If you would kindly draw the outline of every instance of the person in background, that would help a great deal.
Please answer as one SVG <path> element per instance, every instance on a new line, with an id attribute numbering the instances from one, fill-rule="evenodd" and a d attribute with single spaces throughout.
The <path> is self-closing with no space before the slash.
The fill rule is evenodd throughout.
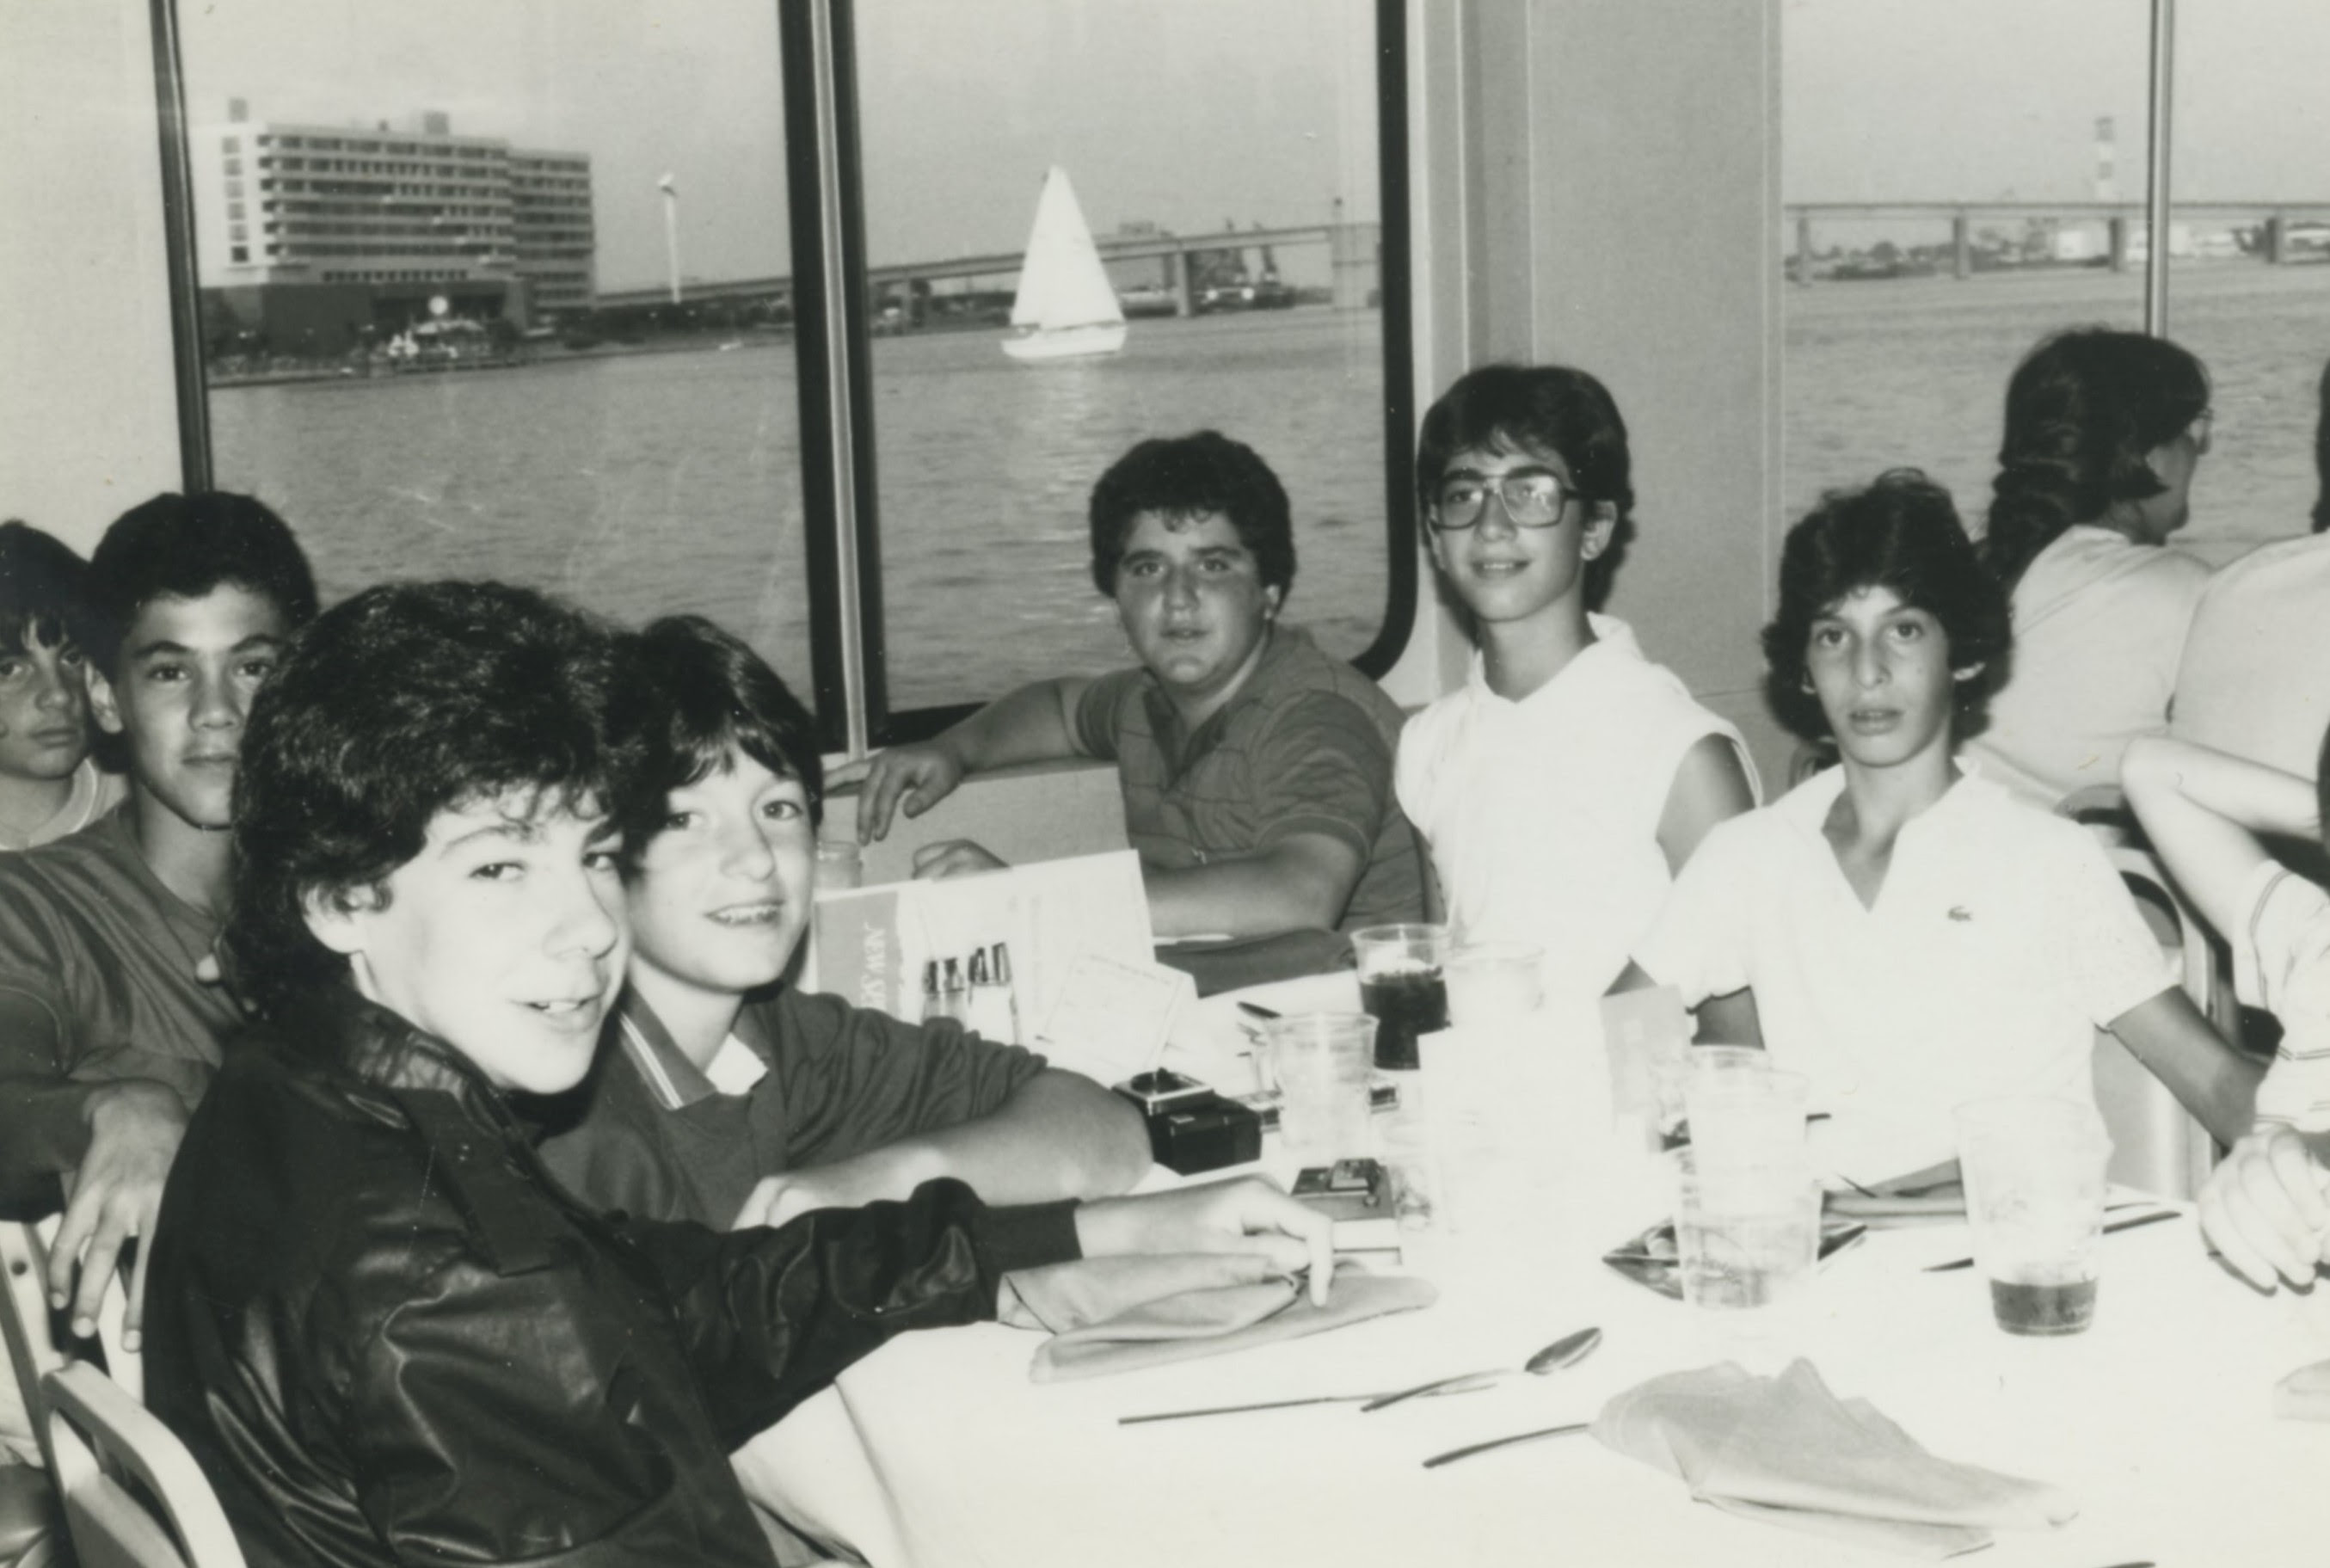
<path id="1" fill-rule="evenodd" d="M 77 832 L 118 804 L 127 789 L 121 775 L 100 769 L 90 756 L 91 735 L 81 642 L 88 624 L 87 565 L 64 543 L 21 521 L 0 522 L 0 851 L 21 851 Z"/>
<path id="2" fill-rule="evenodd" d="M 2276 1276 L 2309 1287 L 2330 1254 L 2330 891 L 2282 865 L 2268 851 L 2262 836 L 2321 841 L 2326 787 L 2322 781 L 2330 735 L 2317 741 L 2312 778 L 2177 739 L 2150 736 L 2132 744 L 2123 764 L 2123 786 L 2152 843 L 2192 905 L 2232 946 L 2237 990 L 2244 1003 L 2270 1010 L 2283 1027 L 2276 1055 L 2257 1093 L 2257 1119 L 2208 1180 L 2200 1202 L 2203 1230 L 2228 1262 L 2261 1288 L 2272 1288 Z"/>
<path id="3" fill-rule="evenodd" d="M 896 812 L 916 817 L 950 794 L 966 775 L 1014 764 L 1080 756 L 1115 761 L 1121 771 L 1128 835 L 1141 858 L 1153 930 L 1160 938 L 1207 936 L 1255 938 L 1418 918 L 1424 897 L 1414 834 L 1392 795 L 1392 763 L 1402 715 L 1377 686 L 1281 619 L 1296 566 L 1288 500 L 1277 477 L 1250 447 L 1208 431 L 1136 444 L 1096 482 L 1089 507 L 1093 581 L 1115 605 L 1139 665 L 1095 679 L 1070 676 L 1034 683 L 995 701 L 925 745 L 892 747 L 875 759 L 867 778 L 858 822 L 862 841 L 885 837 Z M 917 875 L 948 876 L 999 865 L 981 846 L 961 841 L 926 846 L 917 856 Z"/>
<path id="4" fill-rule="evenodd" d="M 218 1035 L 240 1018 L 236 1003 L 206 969 L 226 904 L 233 787 L 243 727 L 252 698 L 317 602 L 308 563 L 283 520 L 251 497 L 212 492 L 161 495 L 127 512 L 108 529 L 90 559 L 85 654 L 90 704 L 99 727 L 120 739 L 129 764 L 128 803 L 78 833 L 0 860 L 0 1189 L 24 1210 L 55 1209 L 62 1177 L 71 1192 L 51 1253 L 51 1293 L 82 1336 L 93 1332 L 97 1309 L 128 1240 L 151 1235 L 166 1175 L 192 1107 L 219 1060 Z M 145 1294 L 131 1279 L 124 1336 L 134 1346 Z"/>
<path id="5" fill-rule="evenodd" d="M 898 1333 L 991 1317 L 1006 1270 L 1130 1252 L 1219 1254 L 1223 1275 L 1255 1279 L 1311 1267 L 1313 1299 L 1323 1299 L 1332 1262 L 1327 1220 L 1256 1180 L 1143 1198 L 994 1209 L 954 1180 L 926 1182 L 901 1202 L 816 1212 L 773 1229 L 757 1223 L 775 1197 L 750 1208 L 739 1231 L 606 1216 L 579 1204 L 543 1170 L 509 1096 L 563 1094 L 590 1071 L 627 959 L 620 823 L 633 811 L 637 755 L 609 722 L 615 636 L 526 589 L 456 582 L 375 587 L 334 608 L 309 629 L 254 709 L 242 773 L 228 950 L 260 1022 L 239 1037 L 189 1126 L 170 1177 L 154 1248 L 145 1366 L 148 1406 L 187 1443 L 252 1564 L 662 1563 L 766 1568 L 772 1554 L 729 1468 L 728 1450 Z"/>
<path id="6" fill-rule="evenodd" d="M 2218 1037 L 2172 979 L 2130 894 L 2088 830 L 2032 804 L 1953 757 L 1956 733 L 1975 721 L 2012 638 L 2003 593 L 1977 564 L 1946 491 L 1913 470 L 1894 470 L 1861 490 L 1833 492 L 1790 531 L 1783 549 L 1777 614 L 1764 634 L 1770 698 L 1785 723 L 1809 740 L 1833 735 L 1842 760 L 1773 804 L 1716 827 L 1687 866 L 1616 990 L 1665 982 L 1699 1011 L 1701 1039 L 1766 1046 L 1781 1065 L 1805 1072 L 1832 1118 L 1822 1135 L 1833 1165 L 1867 1184 L 1944 1164 L 1955 1156 L 1954 1107 L 1991 1094 L 2054 1094 L 2091 1103 L 2094 1030 L 2107 1026 L 2216 1136 L 2231 1139 L 2249 1127 L 2258 1073 Z"/>
<path id="7" fill-rule="evenodd" d="M 2018 366 L 2008 385 L 2000 464 L 1979 558 L 2012 597 L 2014 666 L 1991 706 L 1988 729 L 1967 742 L 1992 777 L 2051 806 L 2078 789 L 2117 784 L 2121 753 L 2135 736 L 2164 731 L 2185 635 L 2209 574 L 2202 563 L 2162 546 L 2189 519 L 2193 478 L 2211 442 L 2210 385 L 2202 363 L 2174 343 L 2133 332 L 2082 328 L 2045 339 Z"/>
<path id="8" fill-rule="evenodd" d="M 2330 605 L 2330 363 L 2325 365 L 2318 385 L 2314 450 L 2318 488 L 2308 536 L 2263 545 L 2217 571 L 2199 600 L 2177 674 L 2170 732 L 2182 739 L 2262 763 L 2286 773 L 2311 777 L 2317 763 L 2314 739 L 2330 727 L 2330 635 L 2324 634 L 2324 610 Z M 2330 870 L 2317 846 L 2311 870 Z"/>
<path id="9" fill-rule="evenodd" d="M 1735 727 L 1695 702 L 1676 675 L 1645 658 L 1626 623 L 1596 612 L 1634 527 L 1627 429 L 1610 394 L 1595 376 L 1569 367 L 1495 365 L 1469 372 L 1430 408 L 1422 424 L 1417 463 L 1419 497 L 1440 581 L 1460 603 L 1477 642 L 1467 681 L 1410 719 L 1401 736 L 1397 772 L 1398 800 L 1428 847 L 1449 920 L 1463 939 L 1525 942 L 1543 949 L 1549 994 L 1597 998 L 1618 974 L 1680 870 L 1714 824 L 1756 805 L 1754 771 Z"/>
<path id="10" fill-rule="evenodd" d="M 626 823 L 625 903 L 633 939 L 613 1042 L 541 1151 L 546 1167 L 589 1203 L 638 1216 L 727 1225 L 763 1178 L 780 1178 L 776 1216 L 907 1196 L 923 1180 L 952 1175 L 996 1203 L 1109 1195 L 1129 1189 L 1150 1167 L 1143 1123 L 1123 1099 L 1016 1046 L 989 1043 L 951 1020 L 914 1025 L 783 983 L 810 919 L 823 787 L 812 719 L 772 669 L 744 643 L 701 617 L 657 621 L 628 643 L 628 708 L 646 735 L 648 771 L 636 819 Z"/>

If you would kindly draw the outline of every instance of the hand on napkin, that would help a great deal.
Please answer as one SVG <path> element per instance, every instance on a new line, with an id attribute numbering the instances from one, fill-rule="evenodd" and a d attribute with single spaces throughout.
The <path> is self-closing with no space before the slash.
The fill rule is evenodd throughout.
<path id="1" fill-rule="evenodd" d="M 1810 1364 L 1799 1359 L 1776 1378 L 1757 1377 L 1730 1364 L 1656 1378 L 1612 1398 L 1593 1424 L 1593 1434 L 1606 1446 L 1684 1478 L 1694 1497 L 1734 1514 L 1930 1559 L 1951 1556 L 1990 1544 L 1992 1528 L 2051 1528 L 2078 1512 L 2070 1496 L 2056 1487 L 1937 1459 L 1864 1401 L 1838 1401 Z"/>
<path id="2" fill-rule="evenodd" d="M 1094 1376 L 1201 1358 L 1313 1334 L 1369 1318 L 1430 1305 L 1437 1294 L 1426 1280 L 1339 1269 L 1325 1307 L 1312 1307 L 1294 1278 L 1264 1277 L 1264 1264 L 1248 1255 L 1190 1255 L 1091 1258 L 1007 1276 L 999 1305 L 999 1319 L 1014 1326 L 1048 1328 L 1055 1335 L 1037 1349 L 1030 1377 L 1038 1383 Z"/>

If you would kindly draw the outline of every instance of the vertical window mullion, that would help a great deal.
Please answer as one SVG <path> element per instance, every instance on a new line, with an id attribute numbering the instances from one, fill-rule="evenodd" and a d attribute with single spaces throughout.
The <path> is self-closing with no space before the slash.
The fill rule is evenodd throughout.
<path id="1" fill-rule="evenodd" d="M 2167 291 L 2174 44 L 2174 0 L 2152 0 L 2148 93 L 2149 128 L 2145 204 L 2147 243 L 2145 301 L 2145 330 L 2155 337 L 2167 335 Z"/>
<path id="2" fill-rule="evenodd" d="M 179 43 L 175 0 L 150 0 L 149 8 L 156 84 L 164 222 L 183 489 L 190 492 L 213 489 L 213 462 L 201 327 L 199 270 L 195 248 L 194 193 L 184 85 L 184 63 Z"/>
<path id="3" fill-rule="evenodd" d="M 1416 616 L 1419 579 L 1415 462 L 1416 427 L 1411 298 L 1406 0 L 1377 0 L 1375 52 L 1379 112 L 1378 124 L 1380 255 L 1378 280 L 1383 338 L 1386 492 L 1389 560 L 1385 620 L 1375 641 L 1352 662 L 1365 673 L 1379 678 L 1397 663 L 1409 639 Z"/>
<path id="4" fill-rule="evenodd" d="M 862 204 L 855 186 L 854 83 L 848 73 L 848 16 L 845 0 L 780 0 L 797 351 L 800 364 L 802 478 L 814 689 L 823 742 L 856 758 L 867 752 L 881 701 L 879 591 L 862 570 L 871 548 L 871 430 L 866 413 L 864 307 L 857 280 L 862 273 Z"/>

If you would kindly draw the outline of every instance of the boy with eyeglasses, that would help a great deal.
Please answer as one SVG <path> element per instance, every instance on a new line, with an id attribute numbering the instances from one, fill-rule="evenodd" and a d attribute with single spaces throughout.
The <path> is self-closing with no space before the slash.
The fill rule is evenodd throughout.
<path id="1" fill-rule="evenodd" d="M 1634 525 L 1626 427 L 1610 394 L 1594 376 L 1570 367 L 1493 365 L 1461 377 L 1425 416 L 1416 475 L 1434 561 L 1447 590 L 1463 607 L 1477 646 L 1467 682 L 1411 718 L 1401 736 L 1397 774 L 1399 803 L 1427 842 L 1449 919 L 1464 939 L 1517 941 L 1541 946 L 1549 999 L 1597 997 L 1618 974 L 1678 871 L 1711 826 L 1756 804 L 1754 773 L 1736 728 L 1696 702 L 1673 673 L 1645 658 L 1625 623 L 1596 612 Z"/>

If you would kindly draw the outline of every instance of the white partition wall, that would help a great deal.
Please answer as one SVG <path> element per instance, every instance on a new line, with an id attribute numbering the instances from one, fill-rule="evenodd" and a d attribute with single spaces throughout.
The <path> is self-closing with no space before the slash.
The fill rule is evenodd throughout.
<path id="1" fill-rule="evenodd" d="M 1549 0 L 1493 4 L 1422 0 L 1411 14 L 1411 157 L 1419 409 L 1466 367 L 1500 357 L 1561 361 L 1590 369 L 1610 385 L 1631 424 L 1641 533 L 1618 576 L 1611 609 L 1633 623 L 1652 656 L 1675 668 L 1702 699 L 1741 725 L 1769 782 L 1776 779 L 1788 746 L 1765 714 L 1756 632 L 1766 617 L 1780 532 L 1779 6 L 1776 0 Z M 1443 617 L 1420 627 L 1409 657 L 1387 685 L 1410 703 L 1459 677 L 1463 641 Z"/>

